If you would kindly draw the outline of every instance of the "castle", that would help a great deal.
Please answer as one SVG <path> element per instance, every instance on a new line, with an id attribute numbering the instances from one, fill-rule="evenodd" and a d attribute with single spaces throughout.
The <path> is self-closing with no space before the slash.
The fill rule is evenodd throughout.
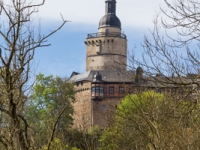
<path id="1" fill-rule="evenodd" d="M 87 130 L 96 125 L 101 129 L 108 125 L 112 118 L 117 106 L 127 93 L 136 93 L 148 90 L 152 90 L 159 93 L 162 93 L 173 98 L 177 101 L 182 100 L 194 100 L 198 98 L 199 89 L 197 83 L 199 86 L 199 74 L 187 74 L 184 76 L 179 75 L 175 76 L 173 72 L 171 76 L 166 76 L 160 72 L 151 74 L 143 75 L 143 71 L 141 67 L 139 67 L 134 71 L 126 71 L 127 61 L 127 38 L 125 34 L 121 33 L 121 23 L 119 19 L 116 15 L 116 0 L 105 0 L 106 8 L 105 15 L 101 19 L 99 23 L 98 33 L 89 34 L 85 42 L 86 46 L 86 73 L 81 74 L 73 72 L 70 78 L 71 81 L 75 82 L 76 98 L 76 102 L 74 105 L 74 124 L 76 128 Z"/>
<path id="2" fill-rule="evenodd" d="M 178 100 L 186 96 L 188 99 L 195 98 L 195 96 L 192 92 L 188 95 L 188 91 L 194 91 L 194 84 L 188 84 L 196 78 L 196 75 L 191 76 L 190 74 L 184 77 L 177 77 L 173 76 L 169 77 L 159 74 L 148 76 L 143 76 L 143 71 L 141 67 L 139 67 L 134 71 L 126 71 L 127 61 L 127 38 L 125 34 L 121 33 L 121 23 L 119 19 L 116 15 L 116 0 L 105 0 L 106 7 L 105 15 L 101 19 L 99 23 L 98 33 L 88 34 L 87 38 L 85 42 L 86 46 L 86 72 L 81 74 L 73 72 L 69 80 L 75 83 L 76 99 L 74 106 L 74 127 L 84 130 L 89 130 L 93 126 L 98 125 L 101 130 L 110 123 L 117 106 L 127 93 L 136 93 L 141 91 L 150 90 L 157 92 L 166 94 Z M 177 83 L 188 83 L 183 87 Z"/>
<path id="3" fill-rule="evenodd" d="M 69 79 L 75 83 L 76 97 L 76 102 L 74 105 L 74 124 L 76 128 L 85 129 L 89 129 L 93 126 L 98 125 L 102 129 L 110 121 L 108 121 L 112 116 L 113 112 L 122 99 L 128 91 L 132 91 L 131 81 L 123 75 L 126 71 L 127 59 L 127 38 L 125 34 L 121 33 L 121 23 L 119 19 L 116 15 L 116 0 L 105 0 L 105 15 L 101 19 L 99 23 L 98 32 L 96 33 L 88 34 L 87 38 L 85 42 L 86 46 L 86 72 L 82 74 L 75 72 L 74 71 Z"/>

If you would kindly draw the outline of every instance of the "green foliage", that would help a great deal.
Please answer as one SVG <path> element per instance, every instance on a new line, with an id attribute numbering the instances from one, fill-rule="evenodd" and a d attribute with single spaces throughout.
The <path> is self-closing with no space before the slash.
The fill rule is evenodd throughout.
<path id="1" fill-rule="evenodd" d="M 100 140 L 101 132 L 97 126 L 95 126 L 88 132 L 75 129 L 68 130 L 66 133 L 67 136 L 66 137 L 67 144 L 71 147 L 75 147 L 80 149 L 83 150 L 97 150 L 100 145 L 99 138 Z"/>
<path id="2" fill-rule="evenodd" d="M 50 150 L 81 150 L 75 147 L 71 147 L 68 145 L 63 144 L 61 140 L 57 138 L 54 138 L 53 142 L 52 142 Z M 47 146 L 46 145 L 44 146 L 43 147 L 41 150 L 47 150 Z"/>
<path id="3" fill-rule="evenodd" d="M 137 114 L 138 111 L 147 110 L 151 108 L 151 106 L 155 106 L 159 105 L 159 101 L 160 103 L 163 99 L 164 101 L 164 95 L 157 93 L 156 93 L 152 91 L 146 91 L 148 92 L 144 92 L 141 94 L 134 94 L 128 95 L 123 99 L 121 103 L 118 107 L 117 112 L 118 115 L 123 116 L 124 116 L 131 111 L 134 111 L 131 113 Z"/>
<path id="4" fill-rule="evenodd" d="M 113 125 L 110 127 L 105 129 L 103 136 L 101 138 L 102 145 L 103 149 L 113 150 L 114 149 L 128 149 L 132 147 L 137 145 L 135 144 L 141 140 L 146 141 L 145 138 L 141 137 L 140 136 L 141 131 L 137 132 L 133 131 L 134 129 L 139 128 L 144 131 L 148 132 L 148 128 L 146 125 L 145 119 L 144 117 L 145 113 L 151 113 L 151 110 L 158 106 L 164 99 L 164 96 L 161 94 L 155 93 L 152 91 L 147 91 L 149 92 L 144 92 L 140 94 L 135 94 L 127 95 L 121 102 L 116 111 L 115 121 Z M 139 137 L 137 139 L 137 141 L 135 137 Z M 155 119 L 151 118 L 153 122 L 153 120 Z M 148 147 L 143 147 L 146 148 Z"/>
<path id="5" fill-rule="evenodd" d="M 50 135 L 52 131 L 53 126 L 60 113 L 65 106 L 67 106 L 67 107 L 61 117 L 60 119 L 59 117 L 58 123 L 56 127 L 56 137 L 58 137 L 58 139 L 63 139 L 64 135 L 63 135 L 66 130 L 72 125 L 73 121 L 72 115 L 73 113 L 73 109 L 72 104 L 75 100 L 74 96 L 75 94 L 74 90 L 73 89 L 73 84 L 68 82 L 68 79 L 57 77 L 49 76 L 45 77 L 43 74 L 39 74 L 36 78 L 36 82 L 33 88 L 33 92 L 31 96 L 27 107 L 26 108 L 26 117 L 29 122 L 32 129 L 32 136 L 38 136 L 39 138 L 35 141 L 38 146 L 39 147 L 43 145 L 47 144 L 47 140 Z"/>
<path id="6" fill-rule="evenodd" d="M 198 126 L 200 125 L 200 121 L 198 118 L 200 117 L 199 108 L 200 105 L 191 101 L 176 101 L 168 96 L 164 96 L 163 94 L 156 93 L 152 91 L 150 91 L 137 94 L 127 95 L 122 101 L 118 107 L 116 113 L 115 119 L 113 124 L 105 129 L 103 134 L 101 138 L 101 143 L 102 147 L 99 149 L 113 150 L 148 149 L 169 149 L 173 146 L 173 149 L 184 149 L 186 146 L 190 149 L 195 149 L 199 146 L 198 142 L 199 138 Z M 190 139 L 186 143 L 186 139 Z"/>

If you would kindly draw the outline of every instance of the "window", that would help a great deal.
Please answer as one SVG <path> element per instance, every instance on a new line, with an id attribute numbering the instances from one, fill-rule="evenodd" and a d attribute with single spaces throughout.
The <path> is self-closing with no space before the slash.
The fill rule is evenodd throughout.
<path id="1" fill-rule="evenodd" d="M 119 87 L 119 93 L 122 94 L 124 93 L 124 87 Z"/>
<path id="2" fill-rule="evenodd" d="M 106 29 L 106 35 L 110 34 L 109 33 L 109 29 Z"/>
<path id="3" fill-rule="evenodd" d="M 113 87 L 109 87 L 109 92 L 110 94 L 114 94 L 114 87 L 112 86 Z"/>
<path id="4" fill-rule="evenodd" d="M 92 87 L 92 93 L 95 93 L 95 87 Z"/>
<path id="5" fill-rule="evenodd" d="M 98 85 L 96 88 L 95 86 L 95 93 L 99 93 L 100 92 L 99 88 L 100 89 Z"/>
<path id="6" fill-rule="evenodd" d="M 100 93 L 98 92 L 103 93 L 104 89 L 103 91 L 103 87 L 95 86 L 97 87 L 92 87 L 92 92 L 93 92 Z"/>
<path id="7" fill-rule="evenodd" d="M 102 106 L 102 110 L 105 111 L 107 109 L 106 105 L 103 104 Z"/>
<path id="8" fill-rule="evenodd" d="M 103 93 L 103 87 L 96 87 L 95 92 L 98 93 Z"/>
<path id="9" fill-rule="evenodd" d="M 94 86 L 96 87 L 92 87 L 92 96 L 103 96 L 104 94 L 104 88 L 99 86 Z"/>
<path id="10" fill-rule="evenodd" d="M 76 83 L 77 88 L 79 85 L 79 83 Z"/>

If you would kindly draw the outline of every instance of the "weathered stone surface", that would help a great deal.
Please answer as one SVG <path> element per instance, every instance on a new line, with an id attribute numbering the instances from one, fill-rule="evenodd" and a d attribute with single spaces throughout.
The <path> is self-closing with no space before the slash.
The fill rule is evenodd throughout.
<path id="1" fill-rule="evenodd" d="M 84 130 L 88 130 L 93 126 L 98 125 L 100 129 L 102 129 L 111 122 L 112 122 L 113 116 L 115 112 L 117 106 L 125 95 L 132 91 L 132 84 L 111 83 L 106 83 L 102 85 L 104 89 L 104 93 L 102 95 L 100 94 L 96 97 L 92 94 L 91 87 L 97 86 L 99 85 L 94 84 L 94 85 L 90 82 L 80 82 L 74 87 L 77 92 L 76 95 L 76 101 L 74 105 L 74 111 L 75 109 L 74 118 L 74 127 L 77 128 Z M 109 93 L 109 89 L 110 87 L 114 87 L 114 93 L 112 94 Z M 120 93 L 119 89 L 121 87 L 125 88 L 124 89 L 124 93 Z M 100 99 L 98 97 L 99 95 L 104 97 Z"/>
<path id="2" fill-rule="evenodd" d="M 98 125 L 100 129 L 102 129 L 106 126 L 111 122 L 112 122 L 115 111 L 117 106 L 120 102 L 122 98 L 107 98 L 100 101 L 93 101 L 93 123 L 94 125 Z"/>
<path id="3" fill-rule="evenodd" d="M 82 129 L 86 129 L 90 128 L 92 124 L 91 119 L 91 87 L 91 83 L 89 82 L 82 82 L 75 86 L 75 90 L 77 91 L 75 96 L 76 100 L 76 102 L 74 104 L 74 127 L 77 128 Z M 81 84 L 82 83 L 82 86 Z"/>
<path id="4" fill-rule="evenodd" d="M 86 40 L 87 45 L 86 48 L 86 71 L 93 70 L 115 70 L 117 69 L 115 68 L 120 66 L 120 69 L 126 70 L 127 58 L 127 40 L 123 38 L 119 37 L 114 37 L 116 36 L 110 37 L 111 36 L 107 36 L 103 37 L 100 37 L 90 38 Z M 117 33 L 117 32 L 121 33 L 121 31 L 119 29 L 115 28 L 109 28 L 109 32 L 113 33 Z M 101 28 L 100 31 L 105 32 L 105 30 L 108 28 Z"/>

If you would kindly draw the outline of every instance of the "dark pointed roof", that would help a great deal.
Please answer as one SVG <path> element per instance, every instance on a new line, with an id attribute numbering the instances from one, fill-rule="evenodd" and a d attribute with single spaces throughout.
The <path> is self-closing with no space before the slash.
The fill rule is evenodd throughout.
<path id="1" fill-rule="evenodd" d="M 139 75 L 139 74 L 143 74 L 143 69 L 139 66 L 136 70 L 136 74 Z"/>
<path id="2" fill-rule="evenodd" d="M 121 28 L 121 23 L 117 16 L 113 14 L 106 14 L 108 15 L 104 15 L 100 21 L 99 24 L 99 28 L 108 27 L 114 27 L 122 29 Z"/>
<path id="3" fill-rule="evenodd" d="M 114 27 L 122 29 L 121 28 L 121 23 L 119 19 L 116 15 L 116 1 L 114 0 L 107 0 L 105 1 L 106 5 L 106 12 L 105 14 L 101 19 L 99 23 L 99 28 L 108 27 Z"/>

